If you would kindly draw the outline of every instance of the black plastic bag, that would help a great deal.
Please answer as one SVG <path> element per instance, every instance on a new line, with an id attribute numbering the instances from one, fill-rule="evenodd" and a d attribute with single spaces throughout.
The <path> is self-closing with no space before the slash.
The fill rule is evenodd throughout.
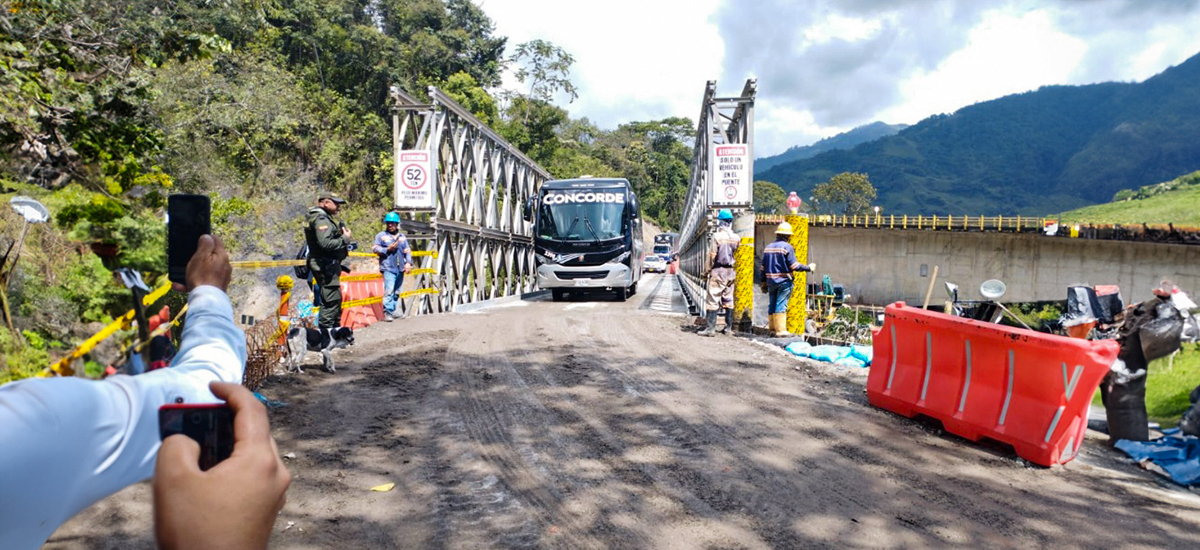
<path id="1" fill-rule="evenodd" d="M 1068 287 L 1067 311 L 1063 318 L 1070 320 L 1078 320 L 1078 322 L 1087 322 L 1091 320 L 1101 320 L 1101 306 L 1094 288 L 1082 286 Z"/>
<path id="2" fill-rule="evenodd" d="M 1184 413 L 1179 424 L 1179 428 L 1183 434 L 1200 437 L 1200 407 L 1197 403 L 1200 399 L 1200 386 L 1197 386 L 1190 394 L 1191 407 Z"/>
<path id="3" fill-rule="evenodd" d="M 1147 363 L 1156 359 L 1167 356 L 1180 349 L 1181 338 L 1184 327 L 1184 320 L 1178 310 L 1173 305 L 1164 302 L 1158 305 L 1155 311 L 1156 318 L 1141 325 L 1138 330 L 1142 352 Z"/>
<path id="4" fill-rule="evenodd" d="M 307 281 L 310 277 L 311 274 L 306 262 L 305 264 L 294 266 L 294 272 L 298 279 L 302 281 Z M 295 259 L 300 260 L 308 260 L 309 248 L 306 241 L 301 247 L 298 252 Z"/>

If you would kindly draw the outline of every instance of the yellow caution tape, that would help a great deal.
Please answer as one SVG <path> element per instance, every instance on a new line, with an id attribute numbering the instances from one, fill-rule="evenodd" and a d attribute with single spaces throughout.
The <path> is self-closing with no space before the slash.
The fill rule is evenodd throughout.
<path id="1" fill-rule="evenodd" d="M 399 296 L 401 298 L 405 298 L 417 295 L 439 293 L 440 291 L 434 288 L 423 288 L 421 289 L 417 289 L 400 293 Z"/>
<path id="2" fill-rule="evenodd" d="M 340 282 L 346 282 L 361 281 L 381 279 L 383 277 L 381 273 L 370 273 L 366 274 L 343 276 L 339 278 Z"/>
<path id="3" fill-rule="evenodd" d="M 188 304 L 185 304 L 170 322 L 162 324 L 149 335 L 151 339 L 167 332 L 173 326 L 178 326 L 179 320 L 188 310 Z M 139 353 L 149 344 L 149 340 L 142 342 L 136 342 L 133 344 L 135 353 Z"/>
<path id="4" fill-rule="evenodd" d="M 428 250 L 430 251 L 412 251 L 411 255 L 415 257 L 426 256 L 435 258 L 439 257 L 437 251 Z"/>
<path id="5" fill-rule="evenodd" d="M 281 260 L 279 261 L 231 261 L 230 263 L 233 268 L 263 268 L 288 267 L 301 266 L 306 264 L 305 260 Z"/>
<path id="6" fill-rule="evenodd" d="M 343 309 L 347 309 L 360 306 L 371 305 L 377 303 L 381 303 L 383 299 L 382 297 L 370 297 L 366 298 L 348 301 L 343 302 L 341 305 Z"/>
<path id="7" fill-rule="evenodd" d="M 56 373 L 65 376 L 74 375 L 74 370 L 70 367 L 70 363 L 86 354 L 102 341 L 117 331 L 128 326 L 135 316 L 134 310 L 131 309 L 94 335 L 57 362 L 52 364 L 38 376 L 43 377 L 49 377 Z M 144 297 L 143 304 L 149 306 L 166 294 L 171 289 L 172 284 L 168 282 Z"/>
<path id="8" fill-rule="evenodd" d="M 348 256 L 355 257 L 373 257 L 371 258 L 377 257 L 377 254 L 370 252 L 363 252 L 353 251 L 348 253 Z"/>
<path id="9" fill-rule="evenodd" d="M 410 271 L 407 275 L 412 276 L 421 275 L 423 274 L 434 275 L 438 274 L 436 270 L 431 268 L 424 268 L 422 269 L 414 269 Z"/>

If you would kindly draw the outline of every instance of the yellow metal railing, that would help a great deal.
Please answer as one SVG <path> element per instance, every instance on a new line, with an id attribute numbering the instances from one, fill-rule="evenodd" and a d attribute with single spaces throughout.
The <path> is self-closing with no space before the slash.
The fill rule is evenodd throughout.
<path id="1" fill-rule="evenodd" d="M 1015 216 L 993 216 L 915 215 L 871 215 L 817 215 L 809 217 L 810 225 L 818 227 L 833 227 L 965 231 L 1035 232 L 1043 230 L 1046 226 L 1057 222 L 1052 218 Z M 771 225 L 784 221 L 784 216 L 768 215 L 759 215 L 756 220 L 757 224 Z"/>

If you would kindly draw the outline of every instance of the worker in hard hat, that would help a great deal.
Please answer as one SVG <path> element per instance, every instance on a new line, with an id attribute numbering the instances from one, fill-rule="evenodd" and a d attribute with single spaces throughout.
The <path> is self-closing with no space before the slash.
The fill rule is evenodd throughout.
<path id="1" fill-rule="evenodd" d="M 395 309 L 405 273 L 409 272 L 413 268 L 411 249 L 406 238 L 399 230 L 400 216 L 395 212 L 389 212 L 384 216 L 385 230 L 376 235 L 372 248 L 379 258 L 380 270 L 384 280 L 383 297 L 384 320 L 390 322 L 396 318 Z"/>
<path id="2" fill-rule="evenodd" d="M 775 240 L 764 248 L 762 259 L 763 279 L 766 285 L 769 298 L 768 302 L 769 328 L 776 337 L 793 336 L 787 330 L 787 308 L 793 288 L 793 272 L 811 272 L 815 270 L 815 264 L 801 264 L 795 254 L 795 250 L 789 241 L 794 231 L 788 222 L 782 222 L 775 231 Z"/>
<path id="3" fill-rule="evenodd" d="M 721 333 L 730 333 L 732 329 L 735 274 L 734 263 L 737 249 L 740 245 L 741 239 L 731 228 L 733 217 L 731 210 L 723 209 L 718 212 L 717 229 L 710 237 L 708 252 L 708 267 L 705 304 L 706 318 L 706 327 L 698 333 L 703 336 L 713 336 L 716 332 L 716 321 L 719 310 L 724 309 L 725 315 L 725 325 Z"/>

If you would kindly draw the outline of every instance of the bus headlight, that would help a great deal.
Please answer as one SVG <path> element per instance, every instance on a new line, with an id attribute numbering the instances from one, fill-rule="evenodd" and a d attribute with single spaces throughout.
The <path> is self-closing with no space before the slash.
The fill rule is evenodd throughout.
<path id="1" fill-rule="evenodd" d="M 615 258 L 606 263 L 621 263 L 630 257 L 631 254 L 630 251 L 626 251 Z"/>

